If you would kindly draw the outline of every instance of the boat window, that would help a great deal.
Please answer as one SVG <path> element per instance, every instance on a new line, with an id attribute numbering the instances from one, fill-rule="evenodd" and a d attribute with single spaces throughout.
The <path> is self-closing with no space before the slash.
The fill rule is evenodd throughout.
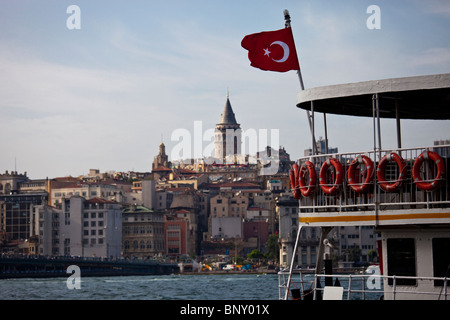
<path id="1" fill-rule="evenodd" d="M 387 240 L 387 248 L 388 270 L 388 276 L 409 276 L 413 277 L 416 276 L 416 264 L 415 243 L 414 238 L 392 238 Z M 396 282 L 397 285 L 416 285 L 416 279 L 397 279 Z M 393 285 L 393 279 L 389 278 L 388 283 L 389 285 Z"/>
<path id="2" fill-rule="evenodd" d="M 432 241 L 433 263 L 433 277 L 450 277 L 450 238 L 433 238 Z M 435 280 L 434 283 L 435 286 L 443 286 L 443 280 Z"/>

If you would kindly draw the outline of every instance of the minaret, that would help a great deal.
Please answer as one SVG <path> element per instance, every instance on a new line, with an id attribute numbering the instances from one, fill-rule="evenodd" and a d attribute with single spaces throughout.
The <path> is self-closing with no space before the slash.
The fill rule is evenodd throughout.
<path id="1" fill-rule="evenodd" d="M 216 125 L 215 134 L 215 156 L 219 161 L 223 161 L 223 163 L 232 163 L 236 162 L 236 155 L 240 155 L 241 151 L 241 131 L 240 126 L 237 122 L 233 111 L 231 105 L 229 98 L 229 93 L 227 88 L 227 98 L 220 122 Z"/>

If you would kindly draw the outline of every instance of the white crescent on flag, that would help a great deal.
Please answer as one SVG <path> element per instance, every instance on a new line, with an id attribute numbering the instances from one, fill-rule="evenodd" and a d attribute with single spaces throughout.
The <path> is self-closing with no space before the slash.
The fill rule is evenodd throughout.
<path id="1" fill-rule="evenodd" d="M 285 62 L 288 58 L 290 53 L 289 46 L 285 43 L 281 41 L 273 41 L 270 46 L 275 45 L 273 44 L 278 45 L 282 47 L 284 51 L 283 57 L 282 58 L 277 60 L 272 58 L 272 60 L 276 62 L 281 63 Z"/>

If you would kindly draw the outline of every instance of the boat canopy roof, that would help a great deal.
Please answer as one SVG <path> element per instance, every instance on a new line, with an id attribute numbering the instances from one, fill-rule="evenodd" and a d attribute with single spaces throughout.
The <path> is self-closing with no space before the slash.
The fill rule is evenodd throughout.
<path id="1" fill-rule="evenodd" d="M 369 117 L 373 117 L 372 101 L 374 94 L 378 94 L 380 113 L 381 118 L 396 118 L 396 108 L 398 107 L 398 117 L 404 119 L 424 119 L 443 120 L 450 119 L 450 74 L 437 74 L 432 75 L 387 79 L 335 85 L 313 88 L 300 91 L 297 96 L 297 107 L 307 110 L 311 110 L 311 102 L 313 102 L 313 111 L 332 114 Z"/>

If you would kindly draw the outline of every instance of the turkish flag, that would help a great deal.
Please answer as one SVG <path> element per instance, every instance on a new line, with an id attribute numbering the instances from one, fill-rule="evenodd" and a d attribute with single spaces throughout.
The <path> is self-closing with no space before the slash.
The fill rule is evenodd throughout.
<path id="1" fill-rule="evenodd" d="M 248 35 L 244 37 L 241 43 L 242 47 L 248 50 L 248 56 L 252 66 L 267 71 L 272 71 L 285 72 L 291 70 L 298 70 L 300 69 L 294 41 L 292 31 L 290 27 L 279 30 L 257 33 Z"/>

